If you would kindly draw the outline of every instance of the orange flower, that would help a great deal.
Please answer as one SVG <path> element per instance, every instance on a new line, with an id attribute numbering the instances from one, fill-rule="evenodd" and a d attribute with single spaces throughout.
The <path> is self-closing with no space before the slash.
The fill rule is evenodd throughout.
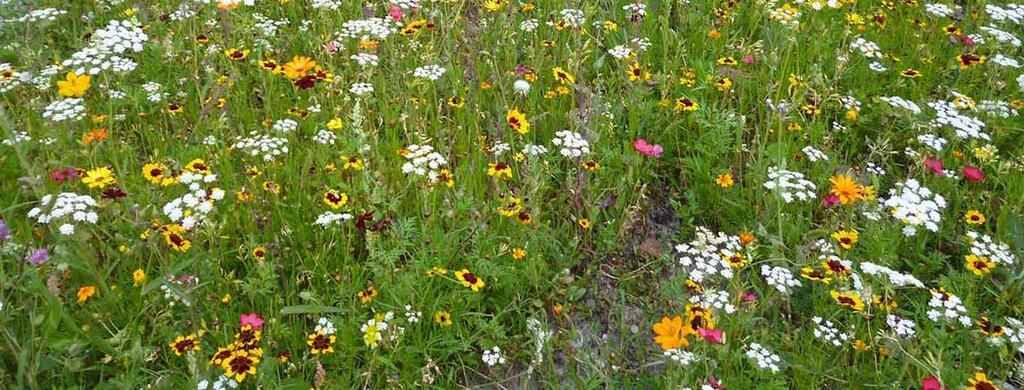
<path id="1" fill-rule="evenodd" d="M 96 293 L 96 287 L 89 285 L 91 286 L 85 286 L 80 288 L 77 292 L 78 303 L 85 303 L 89 298 L 93 297 Z"/>
<path id="2" fill-rule="evenodd" d="M 681 347 L 689 347 L 688 335 L 694 334 L 694 330 L 689 326 L 684 326 L 682 318 L 678 315 L 673 318 L 663 317 L 660 323 L 657 323 L 652 326 L 655 336 L 654 341 L 660 345 L 664 350 L 677 349 Z"/>

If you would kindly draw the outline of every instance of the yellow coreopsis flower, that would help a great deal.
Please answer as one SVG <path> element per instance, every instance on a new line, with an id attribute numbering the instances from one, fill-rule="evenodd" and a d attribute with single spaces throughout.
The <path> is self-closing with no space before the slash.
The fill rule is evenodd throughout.
<path id="1" fill-rule="evenodd" d="M 68 72 L 64 80 L 57 81 L 58 92 L 61 96 L 70 97 L 82 97 L 90 87 L 90 77 L 87 75 L 78 75 L 74 72 Z"/>

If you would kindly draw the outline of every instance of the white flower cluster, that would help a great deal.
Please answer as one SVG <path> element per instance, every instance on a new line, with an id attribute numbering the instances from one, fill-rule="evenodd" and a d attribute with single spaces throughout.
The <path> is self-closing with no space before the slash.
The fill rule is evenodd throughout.
<path id="1" fill-rule="evenodd" d="M 886 317 L 886 323 L 888 327 L 894 331 L 897 336 L 904 338 L 910 338 L 916 336 L 916 323 L 911 320 L 902 318 L 892 314 L 888 314 Z"/>
<path id="2" fill-rule="evenodd" d="M 922 134 L 917 137 L 917 141 L 929 147 L 937 152 L 941 152 L 946 144 L 948 143 L 948 140 L 939 136 L 932 134 Z"/>
<path id="3" fill-rule="evenodd" d="M 646 4 L 640 3 L 633 3 L 622 6 L 622 9 L 627 12 L 631 13 L 631 19 L 637 20 L 646 17 L 647 13 L 646 8 L 647 10 Z"/>
<path id="4" fill-rule="evenodd" d="M 991 57 L 990 61 L 995 64 L 1005 67 L 1018 68 L 1021 66 L 1020 62 L 1015 59 L 1011 57 L 1008 57 L 1002 54 L 997 54 Z"/>
<path id="5" fill-rule="evenodd" d="M 294 120 L 290 119 L 282 119 L 274 122 L 272 126 L 273 130 L 284 133 L 289 133 L 295 131 L 298 127 L 298 122 Z"/>
<path id="6" fill-rule="evenodd" d="M 733 278 L 733 271 L 724 259 L 738 253 L 742 248 L 738 237 L 719 232 L 715 234 L 704 227 L 697 227 L 695 238 L 688 243 L 675 246 L 675 250 L 680 254 L 678 263 L 689 270 L 687 277 L 700 284 L 705 278 L 719 275 L 727 279 Z"/>
<path id="7" fill-rule="evenodd" d="M 10 146 L 18 144 L 25 142 L 28 142 L 32 140 L 31 136 L 27 132 L 21 131 L 16 131 L 8 138 L 3 140 L 2 143 L 5 145 Z"/>
<path id="8" fill-rule="evenodd" d="M 787 27 L 791 27 L 796 28 L 799 24 L 799 20 L 801 13 L 796 7 L 780 7 L 771 11 L 769 15 L 769 19 L 779 23 Z"/>
<path id="9" fill-rule="evenodd" d="M 868 162 L 867 165 L 867 171 L 877 176 L 885 176 L 887 172 L 884 168 L 872 162 Z"/>
<path id="10" fill-rule="evenodd" d="M 1004 332 L 1009 342 L 1016 346 L 1019 353 L 1024 353 L 1024 323 L 1015 318 L 1006 318 L 1010 326 L 1004 327 Z"/>
<path id="11" fill-rule="evenodd" d="M 260 32 L 263 37 L 269 38 L 277 36 L 280 27 L 288 25 L 288 20 L 284 19 L 276 20 L 268 18 L 261 14 L 256 13 L 252 16 L 255 21 L 254 28 Z"/>
<path id="12" fill-rule="evenodd" d="M 362 96 L 373 92 L 374 90 L 373 84 L 367 83 L 355 83 L 351 85 L 351 86 L 349 91 L 354 94 L 358 96 Z"/>
<path id="13" fill-rule="evenodd" d="M 1016 24 L 1021 24 L 1024 20 L 1024 6 L 1017 4 L 1006 4 L 1005 6 L 1001 6 L 992 4 L 987 4 L 985 9 L 991 19 L 998 21 L 1002 21 L 1009 20 Z"/>
<path id="14" fill-rule="evenodd" d="M 432 81 L 438 80 L 446 71 L 446 69 L 437 65 L 427 65 L 416 68 L 413 73 L 414 77 L 428 79 Z"/>
<path id="15" fill-rule="evenodd" d="M 841 332 L 832 321 L 815 316 L 811 319 L 815 324 L 813 331 L 813 335 L 817 338 L 836 347 L 840 347 L 851 338 L 850 334 L 846 332 Z"/>
<path id="16" fill-rule="evenodd" d="M 539 25 L 539 21 L 536 19 L 528 19 L 520 23 L 520 30 L 527 32 L 534 32 Z"/>
<path id="17" fill-rule="evenodd" d="M 137 65 L 129 59 L 119 56 L 127 52 L 133 52 L 137 53 L 143 51 L 143 45 L 148 39 L 148 35 L 138 26 L 134 22 L 127 20 L 122 21 L 111 20 L 106 27 L 96 30 L 92 35 L 89 45 L 77 52 L 73 53 L 69 59 L 62 62 L 64 66 L 75 68 L 75 73 L 95 75 L 104 70 L 111 69 L 118 72 L 131 71 Z"/>
<path id="18" fill-rule="evenodd" d="M 793 288 L 801 286 L 801 282 L 796 278 L 790 270 L 784 267 L 778 267 L 765 264 L 761 266 L 761 274 L 765 279 L 768 285 L 774 288 L 782 294 L 788 294 L 791 288 Z"/>
<path id="19" fill-rule="evenodd" d="M 317 133 L 313 138 L 314 142 L 323 145 L 331 145 L 335 144 L 337 136 L 334 132 L 324 129 L 320 129 Z"/>
<path id="20" fill-rule="evenodd" d="M 58 17 L 67 13 L 66 10 L 51 8 L 42 8 L 44 9 L 33 10 L 18 18 L 13 19 L 13 21 L 22 22 L 54 21 Z"/>
<path id="21" fill-rule="evenodd" d="M 586 19 L 582 10 L 577 9 L 567 8 L 561 10 L 560 13 L 563 22 L 568 26 L 573 28 L 577 28 L 583 26 Z"/>
<path id="22" fill-rule="evenodd" d="M 368 18 L 370 19 L 345 21 L 342 25 L 338 34 L 342 37 L 366 40 L 374 39 L 383 40 L 396 31 L 394 25 L 385 18 Z"/>
<path id="23" fill-rule="evenodd" d="M 221 374 L 211 385 L 208 380 L 203 380 L 197 383 L 197 390 L 224 390 L 237 388 L 239 385 L 239 383 L 225 374 Z"/>
<path id="24" fill-rule="evenodd" d="M 969 327 L 973 324 L 971 318 L 967 315 L 967 311 L 960 298 L 957 296 L 947 292 L 943 292 L 931 290 L 931 298 L 928 303 L 930 308 L 926 313 L 927 317 L 934 322 L 938 322 L 942 320 L 958 321 L 963 327 Z"/>
<path id="25" fill-rule="evenodd" d="M 531 334 L 534 342 L 534 348 L 531 362 L 531 366 L 536 366 L 543 362 L 543 350 L 546 343 L 554 333 L 542 325 L 540 321 L 532 317 L 527 320 L 527 328 Z"/>
<path id="26" fill-rule="evenodd" d="M 42 116 L 54 122 L 73 121 L 82 120 L 85 116 L 86 109 L 82 98 L 67 98 L 65 99 L 52 102 L 45 107 Z"/>
<path id="27" fill-rule="evenodd" d="M 404 10 L 414 9 L 420 7 L 420 0 L 390 0 L 390 3 L 399 7 Z"/>
<path id="28" fill-rule="evenodd" d="M 289 152 L 288 141 L 286 138 L 274 137 L 267 135 L 258 135 L 256 131 L 251 131 L 248 137 L 243 137 L 233 144 L 231 148 L 247 151 L 250 156 L 262 156 L 264 161 L 272 161 L 278 156 L 285 154 Z"/>
<path id="29" fill-rule="evenodd" d="M 904 223 L 903 233 L 907 236 L 914 236 L 918 227 L 922 227 L 933 232 L 938 232 L 938 225 L 941 220 L 941 212 L 946 206 L 946 200 L 940 195 L 934 193 L 926 187 L 921 186 L 917 180 L 910 179 L 904 182 L 896 184 L 896 188 L 890 189 L 889 198 L 884 201 L 883 205 L 890 209 L 892 216 Z"/>
<path id="30" fill-rule="evenodd" d="M 956 136 L 965 139 L 975 138 L 990 141 L 991 137 L 982 131 L 985 126 L 985 123 L 975 118 L 962 115 L 958 112 L 956 106 L 952 103 L 944 101 L 934 101 L 927 104 L 936 111 L 937 117 L 929 123 L 936 127 L 949 126 L 954 128 Z"/>
<path id="31" fill-rule="evenodd" d="M 795 200 L 805 201 L 817 198 L 815 193 L 816 187 L 814 183 L 806 179 L 802 173 L 784 170 L 777 167 L 769 167 L 767 181 L 762 185 L 769 190 L 777 191 L 786 203 L 791 203 Z"/>
<path id="32" fill-rule="evenodd" d="M 350 220 L 354 217 L 348 213 L 336 213 L 328 211 L 319 215 L 313 223 L 323 228 L 329 227 L 333 225 L 339 224 L 344 221 Z"/>
<path id="33" fill-rule="evenodd" d="M 696 360 L 696 355 L 691 352 L 685 350 L 677 349 L 670 349 L 663 352 L 663 355 L 669 358 L 673 361 L 685 366 L 688 366 Z"/>
<path id="34" fill-rule="evenodd" d="M 820 160 L 827 161 L 829 160 L 828 156 L 823 152 L 811 146 L 807 146 L 802 149 L 802 153 L 803 152 L 810 162 L 816 162 Z"/>
<path id="35" fill-rule="evenodd" d="M 1001 43 L 1008 43 L 1015 47 L 1020 47 L 1022 43 L 1021 39 L 1017 38 L 1014 34 L 1001 30 L 992 25 L 987 26 L 980 26 L 979 29 L 984 32 L 991 36 Z"/>
<path id="36" fill-rule="evenodd" d="M 336 329 L 332 321 L 324 317 L 320 317 L 317 322 L 317 324 L 314 329 L 314 332 L 322 332 L 326 335 L 331 335 L 336 333 Z"/>
<path id="37" fill-rule="evenodd" d="M 162 209 L 164 214 L 173 222 L 179 223 L 185 230 L 190 230 L 205 220 L 206 216 L 212 211 L 214 202 L 223 199 L 225 192 L 218 188 L 207 190 L 202 187 L 202 183 L 210 184 L 216 181 L 217 176 L 213 174 L 205 174 L 190 172 L 183 172 L 180 176 L 181 183 L 188 185 L 189 192 L 165 204 Z"/>
<path id="38" fill-rule="evenodd" d="M 636 54 L 632 49 L 627 47 L 623 45 L 618 45 L 608 50 L 608 53 L 615 58 L 621 60 L 625 60 L 632 57 Z"/>
<path id="39" fill-rule="evenodd" d="M 888 70 L 888 68 L 884 65 L 876 61 L 875 62 L 871 62 L 869 65 L 869 69 L 879 73 L 884 72 Z"/>
<path id="40" fill-rule="evenodd" d="M 158 83 L 154 82 L 148 82 L 142 85 L 143 90 L 148 94 L 147 99 L 149 102 L 156 103 L 162 101 L 170 95 L 166 92 L 162 92 L 162 85 Z"/>
<path id="41" fill-rule="evenodd" d="M 552 141 L 553 145 L 560 147 L 560 152 L 564 157 L 577 158 L 583 155 L 590 153 L 590 144 L 584 139 L 580 133 L 564 130 L 555 132 L 555 137 Z"/>
<path id="42" fill-rule="evenodd" d="M 39 206 L 32 209 L 28 212 L 27 217 L 36 219 L 36 223 L 47 224 L 60 222 L 58 229 L 62 235 L 73 235 L 77 223 L 94 224 L 98 221 L 98 215 L 94 210 L 97 204 L 96 200 L 90 196 L 67 192 L 62 192 L 55 197 L 49 194 L 42 197 Z"/>
<path id="43" fill-rule="evenodd" d="M 342 4 L 337 0 L 313 0 L 311 5 L 313 9 L 318 9 L 337 10 Z"/>
<path id="44" fill-rule="evenodd" d="M 726 291 L 719 291 L 707 290 L 699 295 L 691 296 L 688 301 L 692 303 L 698 304 L 702 307 L 707 308 L 712 308 L 732 314 L 736 311 L 736 307 L 730 303 L 730 294 Z"/>
<path id="45" fill-rule="evenodd" d="M 867 58 L 882 58 L 882 52 L 880 48 L 877 44 L 862 37 L 857 37 L 851 44 L 851 51 L 859 51 L 861 55 Z"/>
<path id="46" fill-rule="evenodd" d="M 886 276 L 891 284 L 898 287 L 904 287 L 911 286 L 919 288 L 925 288 L 925 285 L 921 281 L 911 274 L 903 273 L 875 263 L 864 261 L 859 264 L 862 271 L 868 275 L 877 276 L 883 275 Z"/>
<path id="47" fill-rule="evenodd" d="M 767 369 L 777 374 L 780 370 L 779 364 L 781 363 L 781 358 L 758 343 L 751 343 L 745 354 L 749 358 L 755 361 L 756 365 L 761 369 Z"/>
<path id="48" fill-rule="evenodd" d="M 1000 265 L 1011 266 L 1015 263 L 1016 259 L 1014 254 L 1008 244 L 1001 242 L 995 242 L 990 236 L 971 231 L 966 233 L 970 247 L 969 252 L 974 255 L 988 258 L 993 262 Z"/>
<path id="49" fill-rule="evenodd" d="M 891 106 L 908 110 L 916 114 L 922 113 L 922 109 L 915 103 L 898 96 L 891 96 L 887 97 L 883 96 L 878 99 L 887 103 Z"/>
<path id="50" fill-rule="evenodd" d="M 496 365 L 503 365 L 506 361 L 502 355 L 499 347 L 497 345 L 491 349 L 483 351 L 482 358 L 483 362 L 489 367 L 492 367 Z"/>
<path id="51" fill-rule="evenodd" d="M 542 145 L 528 144 L 523 147 L 522 152 L 528 156 L 536 156 L 546 154 L 548 151 L 548 149 Z"/>
<path id="52" fill-rule="evenodd" d="M 977 104 L 977 110 L 985 113 L 1003 118 L 1008 118 L 1018 116 L 1018 111 L 1012 107 L 1009 103 L 1003 101 L 983 100 Z"/>
<path id="53" fill-rule="evenodd" d="M 939 3 L 932 4 L 926 4 L 925 7 L 926 12 L 939 17 L 949 17 L 954 14 L 954 10 L 947 5 Z"/>
<path id="54" fill-rule="evenodd" d="M 421 321 L 422 316 L 422 312 L 414 309 L 412 305 L 405 305 L 405 318 L 408 323 L 417 323 Z"/>
<path id="55" fill-rule="evenodd" d="M 404 174 L 412 173 L 419 176 L 426 176 L 431 181 L 436 180 L 439 174 L 439 170 L 447 164 L 447 160 L 439 153 L 434 150 L 434 148 L 428 145 L 418 145 L 414 144 L 407 147 L 408 152 L 405 156 L 407 162 L 403 164 L 402 169 Z"/>
<path id="56" fill-rule="evenodd" d="M 377 66 L 379 62 L 379 58 L 377 55 L 369 53 L 360 53 L 353 55 L 349 58 L 355 61 L 362 67 L 373 66 Z"/>

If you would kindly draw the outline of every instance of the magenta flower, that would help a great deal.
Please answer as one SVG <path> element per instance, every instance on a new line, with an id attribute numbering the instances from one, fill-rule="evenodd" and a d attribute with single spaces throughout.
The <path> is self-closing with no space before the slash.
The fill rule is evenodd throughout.
<path id="1" fill-rule="evenodd" d="M 659 158 L 663 150 L 662 146 L 658 144 L 650 144 L 645 140 L 641 138 L 634 141 L 633 145 L 635 150 L 644 155 L 650 157 Z"/>
<path id="2" fill-rule="evenodd" d="M 928 376 L 922 380 L 922 390 L 948 390 L 950 387 L 942 385 L 940 381 L 936 378 L 932 376 Z"/>
<path id="3" fill-rule="evenodd" d="M 242 326 L 248 325 L 255 329 L 259 329 L 263 325 L 264 321 L 257 313 L 253 312 L 246 314 L 242 314 L 240 317 L 240 322 Z"/>
<path id="4" fill-rule="evenodd" d="M 840 203 L 840 199 L 837 195 L 833 193 L 829 193 L 828 195 L 823 198 L 823 204 L 825 208 L 831 208 L 835 206 Z"/>
<path id="5" fill-rule="evenodd" d="M 401 20 L 404 15 L 403 11 L 402 10 L 399 6 L 392 4 L 391 4 L 389 9 L 389 13 L 393 21 L 397 23 Z"/>
<path id="6" fill-rule="evenodd" d="M 933 159 L 930 157 L 926 157 L 924 163 L 925 167 L 932 171 L 935 174 L 939 176 L 945 176 L 945 172 L 943 170 L 943 165 L 942 161 Z"/>
<path id="7" fill-rule="evenodd" d="M 712 344 L 721 344 L 723 336 L 723 331 L 718 329 L 699 328 L 698 333 L 703 339 Z"/>
<path id="8" fill-rule="evenodd" d="M 964 165 L 962 169 L 965 177 L 968 181 L 973 182 L 982 181 L 985 177 L 984 172 L 979 168 L 967 165 Z"/>
<path id="9" fill-rule="evenodd" d="M 745 64 L 749 65 L 753 64 L 754 60 L 754 58 L 752 55 L 748 54 L 742 56 L 742 60 Z"/>

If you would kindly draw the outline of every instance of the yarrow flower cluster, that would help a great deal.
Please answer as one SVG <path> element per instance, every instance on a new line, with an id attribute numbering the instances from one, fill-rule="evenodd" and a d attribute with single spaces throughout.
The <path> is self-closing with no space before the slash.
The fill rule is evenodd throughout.
<path id="1" fill-rule="evenodd" d="M 86 110 L 83 99 L 79 98 L 68 98 L 52 102 L 45 107 L 42 116 L 45 118 L 54 122 L 75 121 L 85 118 Z"/>
<path id="2" fill-rule="evenodd" d="M 385 18 L 370 18 L 363 20 L 353 20 L 344 22 L 338 34 L 341 37 L 365 40 L 374 39 L 383 40 L 396 31 L 394 25 Z"/>
<path id="3" fill-rule="evenodd" d="M 63 62 L 64 66 L 74 68 L 76 73 L 83 74 L 95 75 L 104 70 L 111 69 L 120 72 L 129 71 L 135 69 L 135 62 L 120 56 L 129 52 L 137 53 L 142 51 L 144 43 L 148 41 L 148 35 L 134 22 L 127 20 L 120 21 L 111 19 L 106 26 L 93 32 L 88 46 L 71 55 L 69 59 Z"/>
<path id="4" fill-rule="evenodd" d="M 552 141 L 553 145 L 560 147 L 560 154 L 566 157 L 576 158 L 590 153 L 590 145 L 579 133 L 566 130 L 555 132 L 555 137 Z"/>
<path id="5" fill-rule="evenodd" d="M 431 181 L 437 180 L 441 170 L 447 164 L 447 160 L 439 153 L 435 151 L 431 145 L 418 145 L 414 144 L 405 148 L 403 156 L 408 160 L 402 167 L 402 172 L 407 174 L 411 173 L 420 176 L 426 176 Z"/>
<path id="6" fill-rule="evenodd" d="M 981 139 L 987 141 L 991 140 L 991 136 L 981 131 L 985 128 L 985 123 L 975 118 L 966 116 L 959 113 L 954 103 L 943 101 L 934 101 L 927 104 L 928 106 L 935 110 L 937 117 L 929 123 L 933 126 L 938 127 L 949 126 L 953 128 L 956 136 L 963 139 Z"/>
<path id="7" fill-rule="evenodd" d="M 934 193 L 926 187 L 921 186 L 917 180 L 910 179 L 904 182 L 896 184 L 896 188 L 890 189 L 888 198 L 884 201 L 883 205 L 890 210 L 893 217 L 899 220 L 905 225 L 903 232 L 906 236 L 914 236 L 919 226 L 933 232 L 938 232 L 938 225 L 941 220 L 941 212 L 946 206 L 946 201 L 942 196 Z"/>
<path id="8" fill-rule="evenodd" d="M 664 351 L 663 355 L 669 358 L 673 361 L 684 366 L 687 366 L 696 361 L 696 355 L 693 353 L 685 350 L 679 349 L 670 349 Z"/>
<path id="9" fill-rule="evenodd" d="M 782 294 L 789 294 L 792 287 L 793 288 L 801 286 L 801 282 L 797 279 L 789 269 L 783 267 L 773 266 L 765 264 L 761 266 L 761 274 L 765 279 L 768 285 L 774 288 Z"/>
<path id="10" fill-rule="evenodd" d="M 836 347 L 839 347 L 850 340 L 851 337 L 849 333 L 840 331 L 832 321 L 826 320 L 820 317 L 816 316 L 811 319 L 815 325 L 813 331 L 814 336 L 819 339 Z"/>
<path id="11" fill-rule="evenodd" d="M 970 247 L 968 252 L 972 255 L 986 258 L 997 264 L 1007 266 L 1012 266 L 1016 260 L 1015 256 L 1008 244 L 994 241 L 990 236 L 973 231 L 970 231 L 966 233 L 968 243 Z"/>
<path id="12" fill-rule="evenodd" d="M 933 289 L 931 292 L 931 298 L 928 303 L 929 309 L 926 313 L 927 317 L 932 321 L 936 322 L 945 321 L 959 322 L 963 327 L 970 327 L 972 324 L 971 318 L 967 315 L 967 311 L 960 298 L 942 289 L 937 290 Z"/>
<path id="13" fill-rule="evenodd" d="M 432 81 L 436 81 L 446 72 L 445 68 L 435 65 L 427 65 L 416 68 L 413 74 L 415 77 L 428 79 Z"/>
<path id="14" fill-rule="evenodd" d="M 914 321 L 891 314 L 886 315 L 886 324 L 898 337 L 905 338 L 913 338 L 916 334 L 916 324 Z"/>
<path id="15" fill-rule="evenodd" d="M 806 179 L 802 173 L 784 170 L 777 167 L 769 167 L 768 172 L 768 179 L 764 184 L 765 188 L 776 191 L 786 203 L 791 203 L 795 200 L 806 201 L 816 198 L 815 192 L 816 188 L 814 183 Z"/>
<path id="16" fill-rule="evenodd" d="M 746 352 L 745 355 L 754 361 L 758 368 L 762 369 L 769 370 L 773 373 L 778 373 L 780 370 L 779 364 L 781 363 L 781 358 L 758 343 L 751 343 Z"/>
<path id="17" fill-rule="evenodd" d="M 917 114 L 922 113 L 922 109 L 918 105 L 912 101 L 904 99 L 898 96 L 890 96 L 888 97 L 884 96 L 878 98 L 883 102 L 888 103 L 890 106 L 900 108 L 911 111 L 912 113 Z"/>
<path id="18" fill-rule="evenodd" d="M 583 11 L 577 9 L 568 8 L 560 10 L 560 14 L 563 22 L 568 26 L 573 28 L 577 28 L 583 26 L 586 20 Z"/>
<path id="19" fill-rule="evenodd" d="M 39 206 L 32 209 L 28 212 L 27 217 L 36 219 L 36 223 L 44 224 L 59 223 L 58 230 L 62 235 L 73 235 L 77 224 L 95 224 L 98 220 L 98 215 L 94 210 L 97 204 L 96 200 L 88 195 L 81 195 L 69 192 L 64 192 L 56 195 L 45 195 L 41 198 Z"/>
<path id="20" fill-rule="evenodd" d="M 373 84 L 367 83 L 355 83 L 351 85 L 349 91 L 358 96 L 362 96 L 373 92 L 374 90 Z"/>
<path id="21" fill-rule="evenodd" d="M 687 277 L 696 282 L 700 283 L 706 278 L 718 276 L 728 279 L 733 278 L 733 272 L 729 264 L 726 260 L 731 257 L 740 255 L 742 248 L 738 237 L 719 232 L 715 234 L 704 227 L 697 227 L 695 238 L 688 243 L 675 246 L 675 250 L 679 253 L 678 264 L 688 270 Z"/>
<path id="22" fill-rule="evenodd" d="M 908 287 L 925 288 L 925 285 L 913 275 L 904 273 L 870 262 L 864 261 L 859 264 L 862 271 L 866 274 L 874 276 L 886 276 L 891 284 L 897 287 Z"/>
<path id="23" fill-rule="evenodd" d="M 215 182 L 217 175 L 192 172 L 183 172 L 178 179 L 189 187 L 189 192 L 165 204 L 162 209 L 166 217 L 173 222 L 178 223 L 186 230 L 190 230 L 198 224 L 204 221 L 206 217 L 213 209 L 214 202 L 223 199 L 225 192 L 218 188 L 206 189 L 202 187 L 202 183 L 209 184 Z"/>
<path id="24" fill-rule="evenodd" d="M 503 365 L 506 361 L 504 356 L 502 356 L 500 348 L 498 346 L 494 346 L 493 348 L 488 350 L 484 350 L 482 357 L 483 362 L 489 367 L 492 367 L 496 365 Z"/>
<path id="25" fill-rule="evenodd" d="M 345 221 L 351 220 L 354 217 L 348 213 L 336 213 L 331 211 L 327 211 L 319 215 L 313 223 L 323 228 L 329 227 L 333 225 L 337 225 Z"/>
<path id="26" fill-rule="evenodd" d="M 250 155 L 255 157 L 259 156 L 265 161 L 273 161 L 276 157 L 289 153 L 288 142 L 287 138 L 274 137 L 267 135 L 260 135 L 255 131 L 251 131 L 248 137 L 244 137 L 238 140 L 232 147 L 246 152 Z"/>

